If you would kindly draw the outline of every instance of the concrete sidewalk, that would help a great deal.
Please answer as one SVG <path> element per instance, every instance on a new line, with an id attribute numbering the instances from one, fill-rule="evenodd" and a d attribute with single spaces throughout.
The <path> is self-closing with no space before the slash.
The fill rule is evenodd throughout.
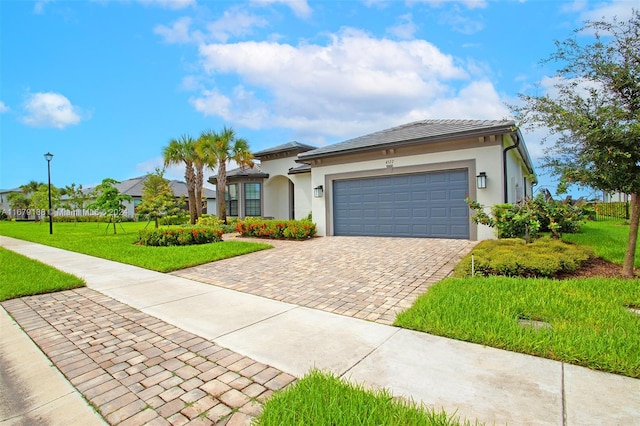
<path id="1" fill-rule="evenodd" d="M 257 361 L 298 377 L 313 367 L 329 370 L 368 385 L 388 388 L 396 395 L 404 396 L 467 418 L 489 423 L 574 425 L 595 424 L 640 424 L 640 380 L 598 372 L 559 362 L 429 335 L 262 298 L 106 260 L 14 239 L 1 237 L 2 246 L 84 278 L 90 288 L 168 323 Z"/>

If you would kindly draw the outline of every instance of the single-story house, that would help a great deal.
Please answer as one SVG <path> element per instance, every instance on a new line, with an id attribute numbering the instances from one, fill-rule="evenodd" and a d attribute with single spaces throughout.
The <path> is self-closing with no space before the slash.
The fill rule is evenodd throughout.
<path id="1" fill-rule="evenodd" d="M 455 238 L 477 240 L 494 238 L 494 231 L 488 227 L 472 223 L 465 198 L 469 197 L 486 206 L 507 202 L 514 202 L 531 195 L 536 179 L 534 168 L 521 133 L 512 120 L 424 120 L 406 124 L 319 148 L 296 142 L 292 142 L 253 153 L 260 163 L 252 168 L 229 171 L 226 194 L 229 216 L 258 216 L 282 219 L 300 219 L 311 213 L 320 235 L 389 236 Z M 216 182 L 213 176 L 208 182 Z"/>
<path id="2" fill-rule="evenodd" d="M 136 208 L 142 201 L 142 196 L 143 184 L 147 175 L 125 180 L 115 185 L 120 193 L 128 195 L 132 197 L 132 201 L 124 203 L 126 208 L 123 215 L 127 217 L 134 217 Z M 212 215 L 216 215 L 216 198 L 215 191 L 207 188 L 203 188 L 203 198 L 206 200 L 203 204 L 203 213 L 207 213 Z M 175 197 L 180 197 L 185 196 L 186 207 L 188 211 L 188 196 L 186 183 L 178 180 L 170 180 L 169 185 Z M 86 192 L 91 192 L 96 188 L 87 188 Z"/>
<path id="3" fill-rule="evenodd" d="M 115 185 L 120 194 L 126 194 L 132 197 L 132 201 L 124 203 L 125 207 L 124 216 L 129 217 L 134 217 L 136 208 L 142 201 L 142 195 L 143 183 L 147 175 L 125 180 Z M 203 205 L 203 213 L 215 215 L 217 210 L 215 191 L 207 188 L 203 188 L 203 198 L 205 198 Z M 12 210 L 7 198 L 10 193 L 15 192 L 21 192 L 20 188 L 9 190 L 0 190 L 0 208 L 11 217 L 16 217 L 16 211 Z M 188 211 L 188 200 L 186 183 L 178 180 L 171 180 L 169 183 L 173 193 L 177 197 L 185 196 L 186 208 Z M 73 215 L 74 212 L 61 207 L 54 210 L 53 214 L 57 216 L 69 215 Z M 85 204 L 85 210 L 75 212 L 80 215 L 87 214 L 97 214 L 87 209 L 86 207 L 95 200 L 89 199 Z M 84 193 L 89 194 L 95 190 L 95 187 L 82 188 Z M 26 218 L 34 218 L 34 213 L 27 215 L 20 215 Z M 68 197 L 63 196 L 61 200 L 63 205 Z"/>

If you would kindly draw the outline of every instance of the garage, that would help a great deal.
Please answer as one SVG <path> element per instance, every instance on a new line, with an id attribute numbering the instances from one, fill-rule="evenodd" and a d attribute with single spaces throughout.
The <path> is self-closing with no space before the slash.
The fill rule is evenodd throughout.
<path id="1" fill-rule="evenodd" d="M 452 170 L 398 175 L 339 180 L 333 181 L 333 203 L 334 235 L 349 236 L 379 236 L 448 238 L 469 239 L 469 210 L 465 201 L 469 188 L 467 168 Z"/>

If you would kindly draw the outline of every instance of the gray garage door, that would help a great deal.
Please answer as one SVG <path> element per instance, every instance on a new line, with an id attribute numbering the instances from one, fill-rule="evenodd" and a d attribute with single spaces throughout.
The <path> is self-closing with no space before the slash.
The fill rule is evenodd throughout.
<path id="1" fill-rule="evenodd" d="M 467 169 L 456 170 L 333 181 L 334 235 L 425 237 L 435 237 L 469 239 L 469 209 L 465 202 L 468 192 L 468 174 Z"/>

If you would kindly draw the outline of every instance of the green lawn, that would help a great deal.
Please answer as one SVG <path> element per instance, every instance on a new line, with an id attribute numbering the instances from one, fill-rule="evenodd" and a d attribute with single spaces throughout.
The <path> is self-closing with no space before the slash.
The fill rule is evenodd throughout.
<path id="1" fill-rule="evenodd" d="M 558 360 L 599 370 L 640 378 L 640 316 L 628 307 L 640 307 L 640 280 L 599 278 L 560 280 L 495 276 L 496 277 L 448 278 L 434 285 L 407 310 L 398 315 L 395 325 L 457 339 Z M 612 222 L 588 222 L 580 234 L 565 235 L 564 240 L 590 246 L 597 255 L 616 263 L 622 263 L 629 227 Z M 545 321 L 551 328 L 536 328 L 522 324 L 521 320 Z"/>
<path id="2" fill-rule="evenodd" d="M 219 243 L 187 246 L 157 247 L 138 246 L 134 244 L 140 231 L 147 223 L 123 223 L 122 228 L 118 225 L 118 235 L 113 235 L 112 228 L 105 233 L 106 224 L 100 223 L 54 223 L 54 234 L 49 236 L 49 228 L 47 223 L 20 222 L 0 222 L 0 235 L 8 236 L 112 260 L 162 272 L 167 272 L 265 249 L 273 247 L 268 244 L 239 241 L 227 241 Z"/>
<path id="3" fill-rule="evenodd" d="M 0 247 L 0 301 L 18 297 L 64 290 L 85 286 L 84 281 L 73 275 L 58 270 L 52 267 Z"/>
<path id="4" fill-rule="evenodd" d="M 356 425 L 421 426 L 443 426 L 469 424 L 443 412 L 436 412 L 406 401 L 394 399 L 387 390 L 373 391 L 365 390 L 362 386 L 347 383 L 331 374 L 313 370 L 287 388 L 274 394 L 265 404 L 262 414 L 255 419 L 255 426 L 278 426 L 285 425 L 298 426 L 317 425 L 348 426 Z"/>
<path id="5" fill-rule="evenodd" d="M 588 222 L 581 228 L 581 232 L 576 234 L 564 234 L 562 239 L 568 242 L 585 245 L 592 247 L 597 256 L 614 263 L 622 264 L 623 263 L 629 232 L 630 225 L 625 225 L 622 221 L 601 221 L 597 222 L 593 221 Z M 640 250 L 636 249 L 634 265 L 640 269 Z"/>

